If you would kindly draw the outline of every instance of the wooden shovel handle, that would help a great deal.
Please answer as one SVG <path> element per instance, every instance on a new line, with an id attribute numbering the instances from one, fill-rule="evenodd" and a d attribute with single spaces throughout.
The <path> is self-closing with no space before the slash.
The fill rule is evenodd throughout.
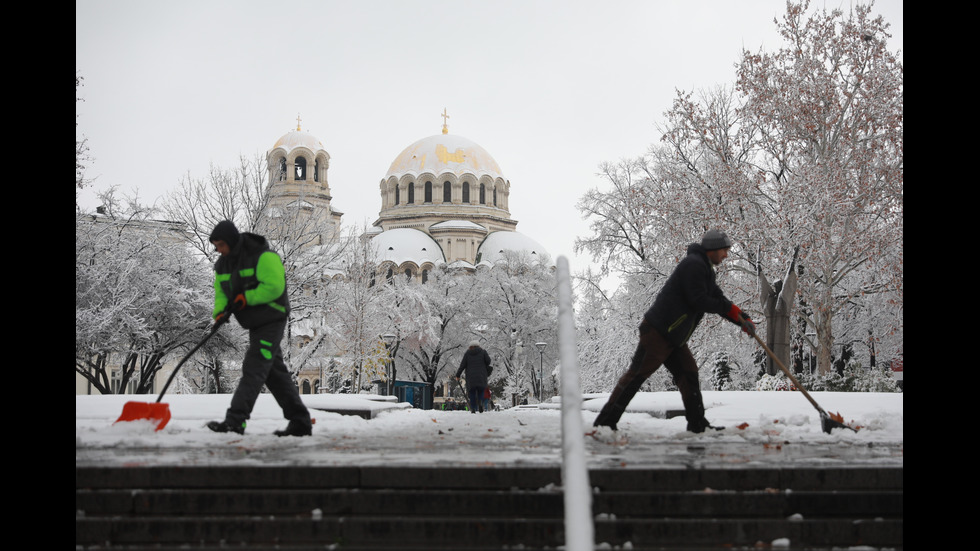
<path id="1" fill-rule="evenodd" d="M 760 345 L 772 359 L 775 364 L 779 367 L 792 382 L 798 390 L 800 390 L 807 399 L 821 414 L 826 415 L 824 411 L 802 386 L 796 378 L 785 366 L 759 336 L 754 330 L 751 334 Z"/>

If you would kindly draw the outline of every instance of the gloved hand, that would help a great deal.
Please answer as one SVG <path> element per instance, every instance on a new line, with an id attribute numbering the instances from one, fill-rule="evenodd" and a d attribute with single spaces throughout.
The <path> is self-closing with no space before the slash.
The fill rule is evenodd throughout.
<path id="1" fill-rule="evenodd" d="M 755 325 L 749 316 L 733 303 L 730 309 L 726 316 L 730 320 L 740 325 L 745 333 L 751 336 L 755 334 L 756 329 Z"/>
<path id="2" fill-rule="evenodd" d="M 756 327 L 754 323 L 748 315 L 743 312 L 741 313 L 742 319 L 741 326 L 743 331 L 747 334 L 751 336 L 755 335 L 756 331 Z"/>
<path id="3" fill-rule="evenodd" d="M 247 306 L 247 302 L 244 293 L 239 293 L 232 301 L 228 306 L 228 310 L 231 312 L 237 312 L 242 310 Z"/>

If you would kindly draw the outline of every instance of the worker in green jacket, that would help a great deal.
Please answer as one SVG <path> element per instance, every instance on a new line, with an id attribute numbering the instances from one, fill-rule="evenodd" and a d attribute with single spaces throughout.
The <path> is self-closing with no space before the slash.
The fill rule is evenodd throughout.
<path id="1" fill-rule="evenodd" d="M 263 385 L 267 386 L 281 408 L 288 423 L 286 429 L 274 431 L 277 436 L 304 436 L 312 434 L 312 421 L 308 410 L 303 403 L 282 356 L 281 343 L 288 318 L 289 304 L 283 264 L 278 254 L 269 248 L 268 242 L 263 236 L 248 232 L 240 233 L 232 222 L 225 220 L 216 225 L 209 238 L 220 256 L 215 265 L 215 299 L 213 316 L 216 321 L 232 314 L 242 327 L 249 331 L 249 345 L 243 361 L 241 377 L 223 421 L 210 421 L 207 427 L 216 432 L 232 432 L 243 434 L 254 405 Z"/>

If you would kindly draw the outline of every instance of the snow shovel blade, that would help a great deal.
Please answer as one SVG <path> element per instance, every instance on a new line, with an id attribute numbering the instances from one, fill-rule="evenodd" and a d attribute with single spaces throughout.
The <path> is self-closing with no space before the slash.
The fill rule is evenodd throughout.
<path id="1" fill-rule="evenodd" d="M 116 422 L 146 420 L 156 424 L 155 432 L 165 428 L 171 417 L 171 413 L 168 404 L 157 402 L 152 403 L 132 401 L 125 403 L 121 415 Z"/>
<path id="2" fill-rule="evenodd" d="M 829 414 L 826 412 L 821 410 L 820 412 L 822 431 L 830 435 L 833 428 L 845 428 L 856 432 L 858 430 L 844 423 L 843 422 L 843 418 L 838 414 Z"/>
<path id="3" fill-rule="evenodd" d="M 760 345 L 773 361 L 790 380 L 794 385 L 804 396 L 817 410 L 821 419 L 821 425 L 823 432 L 830 434 L 833 428 L 847 428 L 857 433 L 857 429 L 843 423 L 843 417 L 839 414 L 829 414 L 820 407 L 817 403 L 803 387 L 796 378 L 785 366 L 773 352 L 758 335 L 753 330 L 751 335 Z"/>

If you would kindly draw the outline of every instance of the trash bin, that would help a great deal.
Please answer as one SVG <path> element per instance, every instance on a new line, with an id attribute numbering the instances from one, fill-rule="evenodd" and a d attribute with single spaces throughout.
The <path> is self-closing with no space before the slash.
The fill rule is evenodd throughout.
<path id="1" fill-rule="evenodd" d="M 433 408 L 433 391 L 432 387 L 429 383 L 410 381 L 403 381 L 395 380 L 394 385 L 394 391 L 398 401 L 412 404 L 415 408 L 428 410 Z"/>

